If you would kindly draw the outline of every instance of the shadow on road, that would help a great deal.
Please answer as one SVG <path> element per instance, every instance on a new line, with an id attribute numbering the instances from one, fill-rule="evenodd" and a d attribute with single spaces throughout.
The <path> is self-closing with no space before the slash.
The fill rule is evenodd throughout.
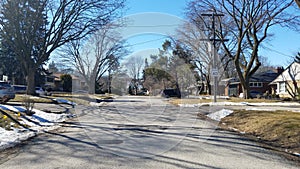
<path id="1" fill-rule="evenodd" d="M 145 112 L 148 115 L 156 116 L 157 123 L 146 123 L 142 124 L 128 123 L 117 118 L 121 118 L 119 112 L 115 112 L 115 108 L 110 106 L 102 108 L 92 107 L 80 107 L 80 119 L 76 118 L 60 124 L 64 127 L 56 131 L 50 131 L 41 136 L 27 142 L 26 146 L 20 151 L 16 157 L 0 165 L 1 168 L 8 166 L 15 168 L 21 167 L 40 168 L 49 165 L 53 168 L 59 167 L 64 168 L 79 168 L 85 166 L 85 168 L 189 168 L 207 168 L 211 169 L 228 168 L 228 166 L 243 163 L 247 165 L 250 161 L 260 162 L 263 164 L 281 167 L 280 162 L 282 158 L 275 156 L 267 150 L 263 149 L 255 143 L 235 133 L 219 130 L 207 124 L 207 122 L 197 118 L 197 113 L 183 111 L 188 115 L 180 117 L 194 118 L 197 121 L 193 124 L 187 122 L 183 123 L 161 123 L 158 117 L 170 116 L 170 112 L 157 113 L 149 111 Z"/>

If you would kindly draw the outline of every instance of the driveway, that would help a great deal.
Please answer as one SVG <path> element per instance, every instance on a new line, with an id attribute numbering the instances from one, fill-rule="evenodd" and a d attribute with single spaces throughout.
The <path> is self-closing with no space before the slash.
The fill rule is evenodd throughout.
<path id="1" fill-rule="evenodd" d="M 217 130 L 217 124 L 212 122 L 199 119 L 196 116 L 199 111 L 205 113 L 212 112 L 219 108 L 206 107 L 200 109 L 195 107 L 184 108 L 175 106 L 167 103 L 162 98 L 144 97 L 121 97 L 112 102 L 104 103 L 101 107 L 93 106 L 86 107 L 81 105 L 76 107 L 77 118 L 63 124 L 59 132 L 55 131 L 44 134 L 29 141 L 22 146 L 6 152 L 1 152 L 0 168 L 10 169 L 21 168 L 39 169 L 78 168 L 92 168 L 107 169 L 114 168 L 118 169 L 147 168 L 168 168 L 172 169 L 179 168 L 225 168 L 270 168 L 274 169 L 291 168 L 299 168 L 296 165 L 271 151 L 265 149 L 241 136 L 230 132 Z"/>

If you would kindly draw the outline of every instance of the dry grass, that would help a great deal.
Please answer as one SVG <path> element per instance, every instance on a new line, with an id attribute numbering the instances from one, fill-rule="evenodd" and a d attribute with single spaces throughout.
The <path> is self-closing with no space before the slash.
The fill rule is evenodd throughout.
<path id="1" fill-rule="evenodd" d="M 275 100 L 269 99 L 256 99 L 258 98 L 252 99 L 246 99 L 240 98 L 232 97 L 228 100 L 226 101 L 235 102 L 241 102 L 256 103 L 260 103 L 262 102 L 267 103 L 271 103 L 282 102 L 282 100 L 278 100 L 274 99 Z"/>
<path id="2" fill-rule="evenodd" d="M 35 103 L 54 103 L 52 99 L 57 99 L 57 98 L 61 99 L 65 99 L 76 103 L 79 104 L 89 104 L 90 101 L 94 101 L 97 99 L 103 99 L 112 97 L 108 95 L 107 96 L 103 95 L 95 95 L 81 94 L 63 93 L 56 93 L 51 96 L 41 97 L 35 97 L 37 96 L 30 97 L 34 102 Z M 22 94 L 17 94 L 15 98 L 16 99 L 10 100 L 13 102 L 23 102 L 26 97 L 26 95 Z"/>
<path id="3" fill-rule="evenodd" d="M 170 102 L 170 103 L 175 105 L 184 104 L 194 104 L 205 103 L 209 103 L 213 101 L 210 99 L 172 99 L 168 101 Z"/>
<path id="4" fill-rule="evenodd" d="M 225 99 L 217 99 L 217 102 L 236 102 L 236 103 L 240 102 L 257 103 L 265 102 L 266 103 L 272 103 L 281 102 L 280 100 L 276 100 L 262 99 L 245 99 L 237 98 L 231 97 L 233 98 Z M 208 103 L 213 102 L 213 100 L 211 99 L 194 99 L 184 98 L 182 99 L 171 99 L 169 102 L 176 105 L 181 104 L 191 104 Z"/>
<path id="5" fill-rule="evenodd" d="M 52 98 L 46 98 L 40 97 L 30 96 L 30 100 L 31 99 L 36 103 L 51 103 L 54 102 L 50 99 Z M 15 98 L 15 99 L 9 101 L 16 102 L 23 102 L 25 98 L 29 96 L 27 96 L 22 94 L 17 94 Z"/>
<path id="6" fill-rule="evenodd" d="M 1 111 L 0 114 L 0 127 L 1 127 L 7 130 L 11 130 L 13 128 L 18 128 L 20 127 L 19 124 L 17 124 L 15 120 L 19 120 L 20 116 L 20 113 L 19 115 L 9 111 Z"/>
<path id="7" fill-rule="evenodd" d="M 273 146 L 290 150 L 294 152 L 300 153 L 300 113 L 295 112 L 277 111 L 273 112 L 267 111 L 256 111 L 250 110 L 252 111 L 239 110 L 241 111 L 236 111 L 232 114 L 223 119 L 222 118 L 222 123 L 225 123 L 227 127 L 232 127 L 238 129 L 238 130 L 255 136 L 260 138 L 264 142 Z"/>

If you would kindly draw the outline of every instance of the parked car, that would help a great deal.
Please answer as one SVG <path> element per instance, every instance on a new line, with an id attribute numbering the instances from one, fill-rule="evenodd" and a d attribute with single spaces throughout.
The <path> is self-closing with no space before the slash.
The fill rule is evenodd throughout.
<path id="1" fill-rule="evenodd" d="M 25 94 L 27 89 L 27 86 L 23 85 L 12 85 L 12 87 L 13 87 L 16 94 Z"/>
<path id="2" fill-rule="evenodd" d="M 35 91 L 38 96 L 45 95 L 46 95 L 46 94 L 45 90 L 41 87 L 37 87 L 36 86 Z"/>
<path id="3" fill-rule="evenodd" d="M 163 90 L 161 95 L 166 98 L 172 97 L 176 97 L 180 98 L 181 96 L 180 90 L 178 89 L 165 89 Z"/>
<path id="4" fill-rule="evenodd" d="M 250 97 L 253 98 L 259 98 L 263 96 L 263 94 L 261 92 L 257 91 L 250 91 Z"/>
<path id="5" fill-rule="evenodd" d="M 3 103 L 7 102 L 11 99 L 14 99 L 15 98 L 15 94 L 14 89 L 8 82 L 0 81 L 0 102 Z"/>
<path id="6" fill-rule="evenodd" d="M 263 94 L 261 92 L 257 91 L 250 91 L 250 98 L 259 98 L 263 96 Z M 244 93 L 240 93 L 239 97 L 242 98 L 244 97 Z"/>

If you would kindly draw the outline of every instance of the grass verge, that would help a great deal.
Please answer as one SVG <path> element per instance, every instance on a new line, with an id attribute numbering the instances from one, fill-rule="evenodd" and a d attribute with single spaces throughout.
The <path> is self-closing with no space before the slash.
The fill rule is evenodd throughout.
<path id="1" fill-rule="evenodd" d="M 221 123 L 224 124 L 227 129 L 236 129 L 241 132 L 244 132 L 251 135 L 256 137 L 260 141 L 267 144 L 277 148 L 283 149 L 284 151 L 295 152 L 300 153 L 300 113 L 295 112 L 283 111 L 253 111 L 239 110 L 228 116 L 222 119 Z"/>
<path id="2" fill-rule="evenodd" d="M 55 99 L 65 99 L 69 101 L 74 102 L 78 104 L 82 104 L 87 105 L 90 103 L 88 102 L 95 102 L 97 98 L 98 99 L 106 99 L 113 98 L 109 95 L 95 95 L 81 94 L 63 93 L 56 93 L 51 96 L 44 96 L 40 97 L 36 96 L 30 96 L 30 99 L 32 99 L 34 103 L 56 103 L 52 100 Z M 17 94 L 15 98 L 16 99 L 12 99 L 11 102 L 23 102 L 26 97 L 26 95 L 22 94 Z"/>
<path id="3" fill-rule="evenodd" d="M 31 99 L 36 103 L 52 103 L 54 102 L 50 99 L 45 97 L 46 98 L 34 96 L 30 96 L 30 100 Z M 15 98 L 12 100 L 10 101 L 15 102 L 23 102 L 25 98 L 29 96 L 27 96 L 22 94 L 17 94 Z"/>
<path id="4" fill-rule="evenodd" d="M 7 130 L 11 130 L 13 128 L 19 128 L 20 126 L 20 124 L 18 120 L 19 120 L 20 115 L 13 113 L 9 111 L 2 111 L 1 109 L 0 114 L 0 127 L 1 127 Z"/>
<path id="5" fill-rule="evenodd" d="M 232 102 L 237 103 L 241 102 L 256 103 L 262 103 L 260 102 L 269 103 L 273 103 L 282 102 L 281 100 L 277 100 L 263 99 L 245 99 L 232 97 L 228 99 L 217 99 L 217 102 Z M 170 99 L 169 102 L 175 105 L 182 104 L 195 104 L 208 103 L 213 102 L 213 100 L 208 98 L 206 99 L 194 99 L 185 98 L 181 99 Z"/>

